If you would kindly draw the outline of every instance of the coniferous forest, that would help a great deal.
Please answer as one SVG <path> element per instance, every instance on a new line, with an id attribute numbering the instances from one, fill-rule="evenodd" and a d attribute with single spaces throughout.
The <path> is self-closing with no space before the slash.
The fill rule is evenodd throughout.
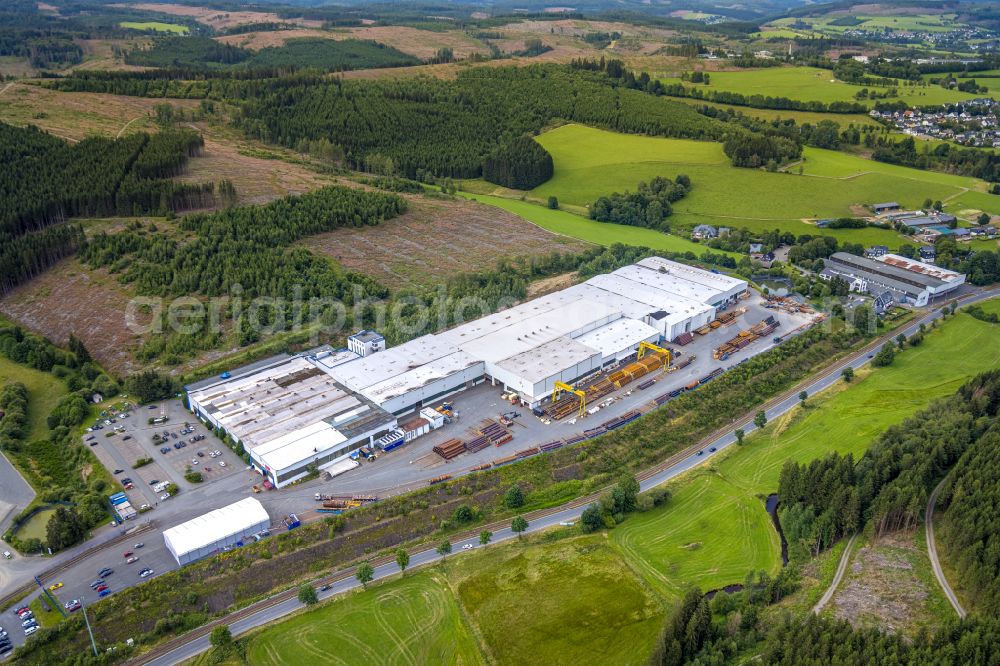
<path id="1" fill-rule="evenodd" d="M 169 179 L 181 172 L 189 156 L 197 153 L 203 142 L 201 136 L 190 130 L 167 130 L 151 136 L 141 133 L 118 139 L 91 137 L 74 144 L 31 127 L 19 128 L 0 122 L 0 294 L 39 273 L 57 260 L 76 251 L 85 242 L 80 225 L 63 223 L 67 218 L 85 216 L 138 215 L 205 205 L 213 201 L 213 184 L 183 184 Z"/>

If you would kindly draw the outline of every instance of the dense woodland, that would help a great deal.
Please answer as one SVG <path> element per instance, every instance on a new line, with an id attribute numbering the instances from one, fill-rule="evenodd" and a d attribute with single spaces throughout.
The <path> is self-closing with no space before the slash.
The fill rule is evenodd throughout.
<path id="1" fill-rule="evenodd" d="M 369 40 L 337 40 L 318 38 L 300 38 L 288 40 L 284 45 L 264 48 L 256 52 L 206 37 L 162 37 L 143 47 L 138 47 L 126 52 L 123 57 L 127 64 L 149 67 L 172 68 L 255 68 L 291 70 L 302 69 L 313 69 L 329 71 L 407 66 L 420 64 L 420 60 L 389 46 Z"/>
<path id="2" fill-rule="evenodd" d="M 553 174 L 553 161 L 551 155 L 539 144 L 529 136 L 520 136 L 486 156 L 483 166 L 483 178 L 490 182 L 511 188 L 527 190 L 535 187 L 550 179 Z"/>
<path id="3" fill-rule="evenodd" d="M 687 195 L 692 184 L 687 175 L 679 175 L 673 180 L 663 177 L 655 177 L 648 183 L 640 181 L 636 192 L 615 193 L 598 198 L 589 208 L 589 217 L 598 221 L 656 229 L 665 232 L 670 231 L 666 220 L 672 213 L 672 204 Z"/>
<path id="4" fill-rule="evenodd" d="M 63 225 L 64 219 L 79 216 L 103 216 L 157 213 L 207 204 L 213 201 L 213 185 L 181 184 L 168 179 L 182 171 L 189 156 L 196 153 L 204 143 L 201 136 L 191 130 L 167 130 L 154 135 L 136 134 L 119 139 L 91 137 L 72 144 L 32 127 L 22 128 L 0 123 L 0 259 L 0 293 L 37 274 L 60 258 L 75 251 L 84 241 L 78 225 Z"/>
<path id="5" fill-rule="evenodd" d="M 806 464 L 786 463 L 780 475 L 779 494 L 782 500 L 781 521 L 790 549 L 815 554 L 829 547 L 840 538 L 854 533 L 869 523 L 876 536 L 896 530 L 913 528 L 922 518 L 929 494 L 947 472 L 990 428 L 1000 427 L 1000 370 L 978 376 L 961 387 L 954 396 L 938 401 L 899 425 L 890 428 L 876 440 L 860 460 L 834 453 Z"/>
<path id="6" fill-rule="evenodd" d="M 950 474 L 938 498 L 938 513 L 941 521 L 937 536 L 944 556 L 954 572 L 964 597 L 969 600 L 973 608 L 982 615 L 996 617 L 1000 609 L 1000 532 L 997 508 L 1000 503 L 1000 468 L 997 464 L 997 453 L 1000 448 L 1000 427 L 994 425 L 971 445 Z"/>
<path id="7" fill-rule="evenodd" d="M 868 142 L 874 149 L 871 158 L 879 161 L 911 167 L 923 170 L 931 169 L 980 178 L 992 182 L 1000 182 L 1000 156 L 993 151 L 971 148 L 962 148 L 943 142 L 928 151 L 918 150 L 914 137 L 907 137 L 900 141 L 893 141 L 891 136 L 875 140 L 874 135 L 869 135 L 873 140 Z"/>

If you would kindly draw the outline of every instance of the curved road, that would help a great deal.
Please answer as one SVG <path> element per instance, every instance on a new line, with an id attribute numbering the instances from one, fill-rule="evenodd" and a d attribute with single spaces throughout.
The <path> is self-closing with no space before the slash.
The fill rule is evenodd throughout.
<path id="1" fill-rule="evenodd" d="M 854 545 L 859 535 L 855 534 L 851 538 L 847 544 L 844 553 L 843 553 L 834 577 L 831 583 L 820 599 L 812 609 L 813 614 L 819 614 L 826 605 L 832 598 L 840 584 L 846 571 Z"/>
<path id="2" fill-rule="evenodd" d="M 934 489 L 929 498 L 925 514 L 925 525 L 928 554 L 935 577 L 952 607 L 960 618 L 965 618 L 967 614 L 948 582 L 940 565 L 934 537 L 933 512 L 938 494 L 947 479 L 947 474 Z"/>
<path id="3" fill-rule="evenodd" d="M 234 636 L 272 622 L 301 608 L 294 589 L 281 593 L 194 630 L 131 661 L 152 666 L 171 666 L 189 659 L 210 648 L 208 635 L 212 627 L 228 624 Z M 770 421 L 798 406 L 798 393 L 805 389 L 811 396 L 829 387 L 840 380 L 842 370 L 849 366 L 856 370 L 868 363 L 872 354 L 901 332 L 908 337 L 917 331 L 921 323 L 928 324 L 942 315 L 935 309 L 918 318 L 908 326 L 869 343 L 863 349 L 835 364 L 814 380 L 805 382 L 765 405 L 765 412 Z M 751 420 L 740 425 L 735 422 L 720 434 L 713 435 L 649 472 L 639 475 L 641 491 L 645 491 L 662 484 L 692 469 L 736 442 L 734 431 L 741 427 L 747 435 L 756 429 Z M 528 532 L 535 532 L 578 520 L 583 510 L 594 498 L 590 497 L 571 501 L 560 508 L 540 511 L 526 516 L 529 521 Z M 329 583 L 331 589 L 319 593 L 320 600 L 324 600 L 360 587 L 352 569 L 315 582 L 319 585 Z M 401 573 L 392 557 L 374 561 L 375 581 Z M 432 564 L 442 559 L 433 548 L 411 554 L 410 568 Z M 992 290 L 976 292 L 958 299 L 958 304 L 963 306 L 1000 295 L 1000 287 Z M 508 527 L 480 526 L 494 531 L 492 543 L 505 542 L 516 536 Z M 456 555 L 467 549 L 480 548 L 477 537 L 471 536 L 452 542 Z M 835 579 L 834 590 L 846 568 L 846 557 L 854 543 L 852 537 Z"/>

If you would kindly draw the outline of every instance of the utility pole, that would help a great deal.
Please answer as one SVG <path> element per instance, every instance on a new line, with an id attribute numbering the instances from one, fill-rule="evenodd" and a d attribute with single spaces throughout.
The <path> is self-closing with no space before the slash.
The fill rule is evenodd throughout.
<path id="1" fill-rule="evenodd" d="M 94 655 L 96 658 L 98 655 L 98 653 L 96 645 L 89 622 L 84 602 L 84 598 L 81 596 L 80 600 L 81 606 L 84 616 L 86 625 L 88 632 Z"/>

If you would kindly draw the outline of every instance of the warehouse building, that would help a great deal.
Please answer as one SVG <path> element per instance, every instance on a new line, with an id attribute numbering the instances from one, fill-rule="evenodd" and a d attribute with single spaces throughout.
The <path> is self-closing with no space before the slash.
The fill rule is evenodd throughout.
<path id="1" fill-rule="evenodd" d="M 257 367 L 245 368 L 187 387 L 189 406 L 196 415 L 212 426 L 223 430 L 249 454 L 252 466 L 276 486 L 282 486 L 306 475 L 310 466 L 324 468 L 342 460 L 362 446 L 368 445 L 395 427 L 396 419 L 368 399 L 340 385 L 312 355 L 293 356 L 285 354 Z"/>
<path id="2" fill-rule="evenodd" d="M 240 545 L 255 535 L 268 532 L 271 522 L 269 516 L 260 502 L 254 498 L 246 498 L 238 502 L 211 512 L 164 531 L 163 536 L 167 548 L 179 565 L 184 565 L 225 549 Z"/>
<path id="3" fill-rule="evenodd" d="M 642 342 L 672 341 L 712 321 L 718 311 L 729 307 L 747 292 L 748 282 L 653 256 L 608 274 L 451 328 L 386 349 L 380 334 L 366 330 L 349 338 L 350 349 L 319 348 L 300 354 L 278 356 L 187 387 L 190 408 L 204 421 L 225 431 L 249 453 L 252 465 L 277 487 L 304 477 L 313 465 L 323 470 L 342 463 L 362 447 L 407 436 L 397 418 L 419 412 L 453 394 L 486 382 L 517 394 L 525 405 L 535 407 L 551 395 L 556 382 L 573 383 L 632 356 Z"/>
<path id="4" fill-rule="evenodd" d="M 572 383 L 633 354 L 641 342 L 671 341 L 713 320 L 717 312 L 731 306 L 748 290 L 746 281 L 653 256 L 588 281 L 432 335 L 427 335 L 388 350 L 329 367 L 329 372 L 344 385 L 366 397 L 390 413 L 401 415 L 487 380 L 517 393 L 525 404 L 534 407 L 551 394 L 556 382 Z"/>
<path id="5" fill-rule="evenodd" d="M 824 279 L 841 278 L 850 284 L 852 290 L 883 296 L 888 291 L 896 302 L 922 307 L 927 305 L 932 299 L 953 291 L 965 282 L 965 275 L 930 264 L 889 253 L 873 259 L 839 252 L 824 260 L 825 267 L 821 274 Z"/>

